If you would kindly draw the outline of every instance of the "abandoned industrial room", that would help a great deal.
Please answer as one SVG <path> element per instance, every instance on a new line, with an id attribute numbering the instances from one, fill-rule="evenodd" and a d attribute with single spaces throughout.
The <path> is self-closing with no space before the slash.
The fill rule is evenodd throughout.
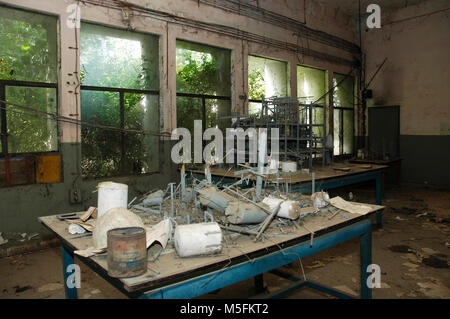
<path id="1" fill-rule="evenodd" d="M 0 1 L 0 299 L 255 299 L 450 299 L 450 168 L 450 1 L 444 0 L 11 0 Z"/>

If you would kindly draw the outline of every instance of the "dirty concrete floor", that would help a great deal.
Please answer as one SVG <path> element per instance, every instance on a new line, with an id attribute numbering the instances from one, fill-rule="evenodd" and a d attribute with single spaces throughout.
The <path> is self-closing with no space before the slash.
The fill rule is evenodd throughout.
<path id="1" fill-rule="evenodd" d="M 381 288 L 373 290 L 373 298 L 450 298 L 449 287 L 450 283 L 449 260 L 450 236 L 450 195 L 450 191 L 401 186 L 385 188 L 383 203 L 387 207 L 384 213 L 382 229 L 374 229 L 372 242 L 373 262 L 381 267 Z M 0 259 L 0 298 L 64 298 L 60 247 L 54 247 L 43 251 Z M 359 240 L 355 239 L 302 260 L 306 278 L 351 293 L 359 293 Z M 81 287 L 78 291 L 79 298 L 127 298 L 81 262 L 77 262 L 81 268 Z M 246 298 L 254 295 L 253 280 L 249 279 L 203 296 L 200 298 Z M 363 184 L 329 192 L 331 196 L 340 195 L 347 199 L 350 191 L 354 194 L 354 201 L 375 203 L 374 185 Z M 290 282 L 271 274 L 264 274 L 264 283 L 268 291 L 273 292 Z M 332 297 L 308 288 L 302 288 L 286 298 L 330 298 Z M 298 261 L 281 269 L 299 277 L 304 277 Z"/>

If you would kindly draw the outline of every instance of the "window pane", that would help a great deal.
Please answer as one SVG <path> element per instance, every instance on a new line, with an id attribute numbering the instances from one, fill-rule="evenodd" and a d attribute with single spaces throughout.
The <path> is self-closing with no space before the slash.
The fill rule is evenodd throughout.
<path id="1" fill-rule="evenodd" d="M 159 40 L 157 36 L 146 34 L 127 31 L 85 23 L 81 24 L 81 50 L 80 55 L 81 73 L 82 85 L 92 86 L 111 87 L 134 89 L 146 89 L 159 90 L 159 48 L 158 46 Z"/>
<path id="2" fill-rule="evenodd" d="M 249 102 L 248 111 L 249 114 L 260 114 L 262 107 L 262 103 L 253 102 Z"/>
<path id="3" fill-rule="evenodd" d="M 224 100 L 213 100 L 207 99 L 205 104 L 206 106 L 206 128 L 217 127 L 221 129 L 225 137 L 227 127 L 228 129 L 231 125 L 231 112 L 230 101 Z M 229 118 L 222 118 L 227 117 Z"/>
<path id="4" fill-rule="evenodd" d="M 43 118 L 44 115 L 31 113 L 15 106 L 7 105 L 7 112 L 8 149 L 8 153 L 44 152 L 53 151 L 58 151 L 57 127 L 57 123 L 54 119 Z M 26 106 L 33 109 L 53 114 L 57 114 L 57 106 L 56 89 L 48 88 L 14 87 L 6 86 L 6 98 L 8 102 Z"/>
<path id="5" fill-rule="evenodd" d="M 333 92 L 334 106 L 339 107 L 345 107 L 354 108 L 354 77 L 349 76 L 345 79 L 346 75 L 337 74 L 335 73 L 333 77 L 333 86 L 335 86 L 341 81 L 340 85 L 335 88 Z"/>
<path id="6" fill-rule="evenodd" d="M 202 99 L 198 98 L 181 97 L 177 97 L 177 127 L 181 128 L 185 128 L 189 130 L 193 135 L 194 129 L 194 120 L 202 120 L 203 113 L 202 108 Z"/>
<path id="7" fill-rule="evenodd" d="M 147 173 L 157 171 L 159 167 L 159 137 L 154 135 L 149 135 L 130 133 L 125 133 L 125 147 L 124 172 L 127 174 L 132 174 Z M 137 94 L 125 94 L 124 99 L 125 111 L 124 116 L 126 129 L 132 129 L 159 132 L 159 96 L 155 95 Z"/>
<path id="8" fill-rule="evenodd" d="M 285 62 L 264 58 L 252 56 L 248 56 L 248 83 L 249 99 L 261 100 L 261 94 L 266 97 L 279 96 L 287 96 L 287 63 Z"/>
<path id="9" fill-rule="evenodd" d="M 226 96 L 231 96 L 231 59 L 230 50 L 218 48 L 180 40 L 176 40 L 176 50 L 177 92 Z"/>
<path id="10" fill-rule="evenodd" d="M 95 177 L 119 175 L 120 171 L 121 149 L 121 132 L 83 125 L 81 133 L 82 147 L 82 170 L 83 176 Z M 120 118 L 119 93 L 113 92 L 107 92 L 91 91 L 81 90 L 81 114 L 82 120 L 90 123 L 118 127 L 120 127 Z"/>
<path id="11" fill-rule="evenodd" d="M 314 68 L 302 66 L 297 66 L 297 95 L 300 100 L 305 103 L 310 103 L 314 102 L 319 103 L 325 103 L 325 98 L 323 97 L 326 92 L 326 71 Z M 322 100 L 317 101 L 320 97 Z"/>
<path id="12" fill-rule="evenodd" d="M 53 83 L 57 83 L 57 49 L 56 32 L 57 18 L 41 14 L 28 12 L 0 6 L 0 79 L 30 81 Z"/>
<path id="13" fill-rule="evenodd" d="M 346 154 L 352 154 L 353 152 L 353 131 L 354 121 L 353 114 L 354 114 L 352 110 L 343 110 L 343 126 L 344 124 L 343 133 L 343 153 Z"/>
<path id="14" fill-rule="evenodd" d="M 334 155 L 341 155 L 341 138 L 340 140 L 342 130 L 341 129 L 340 115 L 342 110 L 336 109 L 334 109 L 334 119 L 333 117 L 334 125 Z"/>

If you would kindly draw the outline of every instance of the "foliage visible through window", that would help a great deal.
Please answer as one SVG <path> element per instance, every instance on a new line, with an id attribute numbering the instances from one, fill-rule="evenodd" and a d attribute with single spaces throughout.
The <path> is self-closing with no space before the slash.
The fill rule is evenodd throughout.
<path id="1" fill-rule="evenodd" d="M 159 76 L 158 67 L 159 61 L 158 40 L 156 36 L 119 30 L 83 23 L 81 29 L 82 109 L 82 120 L 92 123 L 127 129 L 153 131 L 159 131 Z M 95 177 L 111 176 L 146 173 L 157 170 L 159 166 L 159 140 L 158 136 L 116 131 L 86 126 L 82 126 L 82 170 L 84 176 Z"/>
<path id="2" fill-rule="evenodd" d="M 250 100 L 261 100 L 263 94 L 265 97 L 280 96 L 286 96 L 288 91 L 287 88 L 288 84 L 287 67 L 287 63 L 281 61 L 253 56 L 248 56 L 248 95 Z M 257 112 L 261 109 L 261 103 L 255 102 L 249 102 L 249 114 L 253 114 Z"/>
<path id="3" fill-rule="evenodd" d="M 56 25 L 57 19 L 53 17 L 0 6 L 0 99 L 13 103 L 53 114 L 57 114 L 57 66 Z M 57 133 L 57 123 L 54 119 L 43 118 L 42 114 L 25 111 L 17 106 L 7 105 L 5 110 L 0 110 L 0 116 L 7 125 L 1 128 L 3 137 L 1 145 L 3 154 L 42 152 L 54 151 L 58 150 Z"/>
<path id="4" fill-rule="evenodd" d="M 325 70 L 303 66 L 297 66 L 297 96 L 300 102 L 310 104 L 310 103 L 319 104 L 323 106 L 327 106 L 326 99 L 327 95 L 325 95 L 327 88 L 327 74 Z M 312 120 L 313 124 L 323 124 L 324 120 L 324 110 L 322 106 L 313 108 Z M 324 134 L 321 127 L 313 127 L 314 134 L 318 136 L 323 136 Z"/>
<path id="5" fill-rule="evenodd" d="M 354 93 L 355 87 L 355 81 L 354 77 L 335 73 L 333 79 L 333 87 L 336 87 L 333 91 L 334 117 L 334 155 L 353 154 L 354 123 L 354 101 L 355 97 Z"/>
<path id="6" fill-rule="evenodd" d="M 193 132 L 193 124 L 194 120 L 203 120 L 203 129 L 216 126 L 222 129 L 229 127 L 230 119 L 221 119 L 224 117 L 230 116 L 231 112 L 230 95 L 231 97 L 231 59 L 229 50 L 212 47 L 184 41 L 177 40 L 176 60 L 177 82 L 177 126 L 187 128 Z"/>

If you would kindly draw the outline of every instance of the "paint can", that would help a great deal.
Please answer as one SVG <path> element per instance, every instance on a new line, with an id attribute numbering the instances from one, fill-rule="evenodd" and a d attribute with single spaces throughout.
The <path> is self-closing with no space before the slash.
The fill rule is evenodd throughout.
<path id="1" fill-rule="evenodd" d="M 174 239 L 175 249 L 180 257 L 186 257 L 219 253 L 222 249 L 222 233 L 219 225 L 215 222 L 209 222 L 211 223 L 206 223 L 182 225 L 177 226 L 175 230 Z"/>
<path id="2" fill-rule="evenodd" d="M 110 229 L 107 233 L 107 255 L 108 275 L 115 278 L 124 278 L 138 276 L 145 273 L 147 270 L 147 259 L 146 236 L 146 232 L 144 228 L 140 227 L 127 227 L 123 228 Z"/>
<path id="3" fill-rule="evenodd" d="M 120 207 L 127 208 L 128 202 L 128 186 L 125 184 L 110 182 L 103 182 L 98 184 L 98 217 L 102 216 L 107 211 L 112 208 Z"/>

